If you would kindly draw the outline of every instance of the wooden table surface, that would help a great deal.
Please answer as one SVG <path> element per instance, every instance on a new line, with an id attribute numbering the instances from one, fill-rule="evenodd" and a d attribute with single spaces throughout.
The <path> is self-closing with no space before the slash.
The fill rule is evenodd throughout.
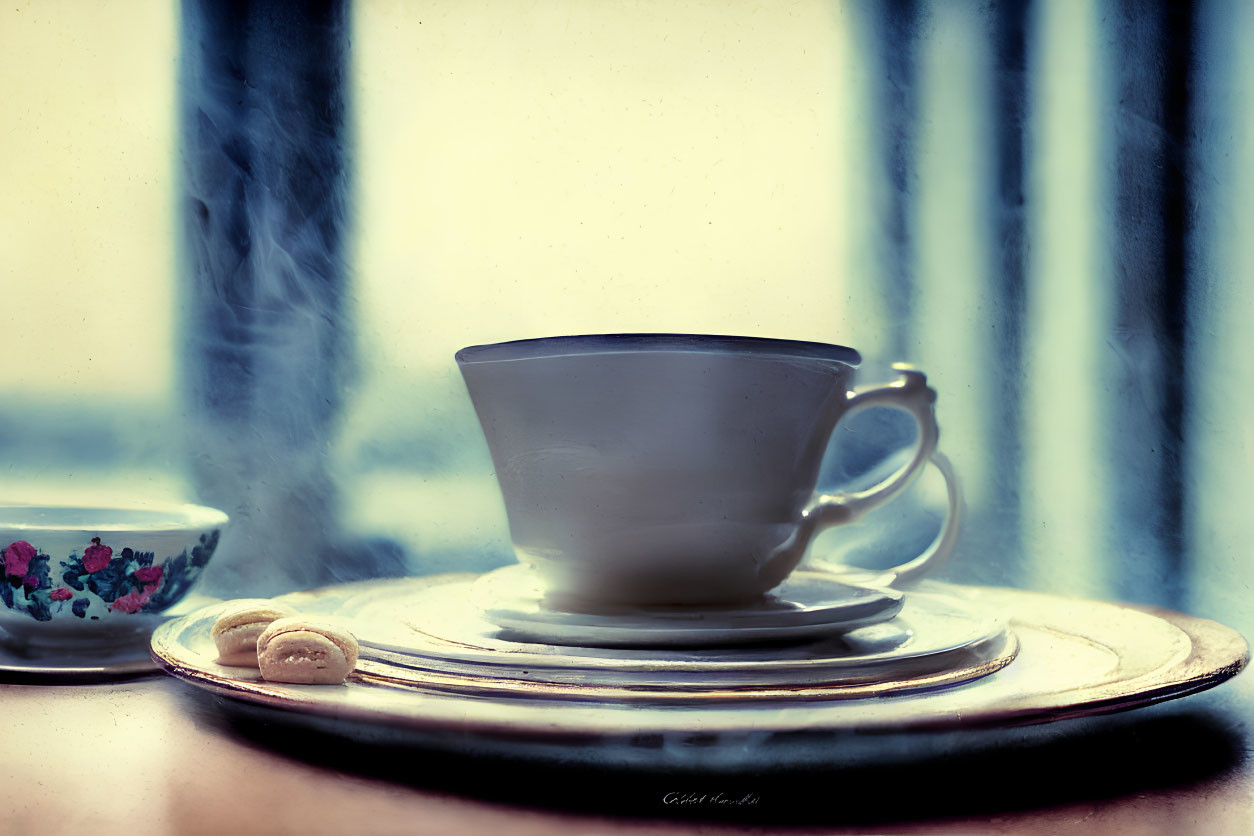
<path id="1" fill-rule="evenodd" d="M 161 675 L 117 683 L 65 685 L 0 684 L 0 709 L 6 721 L 0 737 L 0 781 L 7 811 L 0 832 L 20 834 L 478 833 L 541 834 L 561 833 L 756 832 L 1215 834 L 1254 834 L 1254 773 L 1248 761 L 1254 712 L 1254 676 L 1247 674 L 1203 694 L 1133 712 L 1079 721 L 912 742 L 909 756 L 871 763 L 843 763 L 835 750 L 828 765 L 801 769 L 746 769 L 718 774 L 525 762 L 358 742 L 295 730 L 285 723 L 238 716 L 225 701 Z"/>

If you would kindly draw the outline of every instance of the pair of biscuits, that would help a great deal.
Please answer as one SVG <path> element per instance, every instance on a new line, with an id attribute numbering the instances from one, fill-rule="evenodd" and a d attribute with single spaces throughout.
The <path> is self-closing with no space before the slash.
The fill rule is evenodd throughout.
<path id="1" fill-rule="evenodd" d="M 338 684 L 343 682 L 355 667 L 358 655 L 358 643 L 350 632 L 328 622 L 302 617 L 289 607 L 263 599 L 245 599 L 235 602 L 220 614 L 210 632 L 219 653 L 218 663 L 226 665 L 259 668 L 263 678 L 272 681 L 301 684 Z"/>

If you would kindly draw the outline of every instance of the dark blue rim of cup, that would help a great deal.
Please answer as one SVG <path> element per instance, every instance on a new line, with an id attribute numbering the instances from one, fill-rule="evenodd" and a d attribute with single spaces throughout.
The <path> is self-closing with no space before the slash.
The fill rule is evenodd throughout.
<path id="1" fill-rule="evenodd" d="M 632 333 L 558 336 L 514 341 L 466 347 L 456 352 L 455 358 L 459 365 L 579 355 L 641 351 L 711 353 L 737 353 L 815 359 L 857 366 L 861 361 L 861 355 L 853 348 L 824 343 L 783 339 L 737 336 L 658 333 Z"/>

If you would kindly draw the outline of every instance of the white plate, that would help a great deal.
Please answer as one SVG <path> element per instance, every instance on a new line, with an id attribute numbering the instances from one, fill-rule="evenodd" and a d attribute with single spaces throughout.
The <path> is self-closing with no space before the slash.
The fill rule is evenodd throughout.
<path id="1" fill-rule="evenodd" d="M 908 691 L 928 676 L 927 685 L 969 679 L 989 673 L 1014 658 L 1015 642 L 1006 633 L 1004 621 L 952 595 L 935 592 L 912 592 L 898 618 L 833 637 L 782 644 L 702 648 L 572 646 L 524 641 L 484 620 L 472 604 L 475 582 L 414 579 L 363 586 L 354 596 L 291 596 L 287 601 L 303 610 L 331 613 L 345 620 L 358 637 L 367 661 L 395 668 L 375 673 L 473 693 L 515 691 L 533 696 L 541 685 L 554 685 L 555 694 L 585 697 L 594 685 L 622 698 L 689 698 L 735 688 L 737 698 L 766 698 L 782 688 L 820 689 L 829 694 L 840 688 L 875 683 L 884 692 Z M 562 690 L 575 685 L 586 687 L 581 691 Z"/>

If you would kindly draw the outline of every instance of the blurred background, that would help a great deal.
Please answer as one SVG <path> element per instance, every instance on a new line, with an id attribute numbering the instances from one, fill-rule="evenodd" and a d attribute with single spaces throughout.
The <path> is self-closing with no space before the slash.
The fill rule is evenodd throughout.
<path id="1" fill-rule="evenodd" d="M 0 431 L 0 496 L 9 499 L 187 498 L 223 507 L 236 521 L 206 581 L 219 593 L 264 592 L 373 575 L 484 569 L 513 560 L 490 460 L 452 358 L 462 345 L 565 333 L 668 331 L 759 335 L 852 344 L 866 357 L 864 380 L 884 379 L 895 360 L 918 364 L 938 390 L 943 445 L 963 475 L 969 514 L 948 578 L 1182 607 L 1248 629 L 1254 529 L 1254 213 L 1254 58 L 1254 6 L 1233 0 L 1170 3 L 666 0 L 631 2 L 456 0 L 263 3 L 147 0 L 45 0 L 0 8 Z M 903 500 L 818 544 L 833 559 L 894 561 L 934 533 L 942 490 L 928 476 Z M 834 443 L 823 481 L 856 480 L 909 438 L 891 418 L 872 415 Z"/>

